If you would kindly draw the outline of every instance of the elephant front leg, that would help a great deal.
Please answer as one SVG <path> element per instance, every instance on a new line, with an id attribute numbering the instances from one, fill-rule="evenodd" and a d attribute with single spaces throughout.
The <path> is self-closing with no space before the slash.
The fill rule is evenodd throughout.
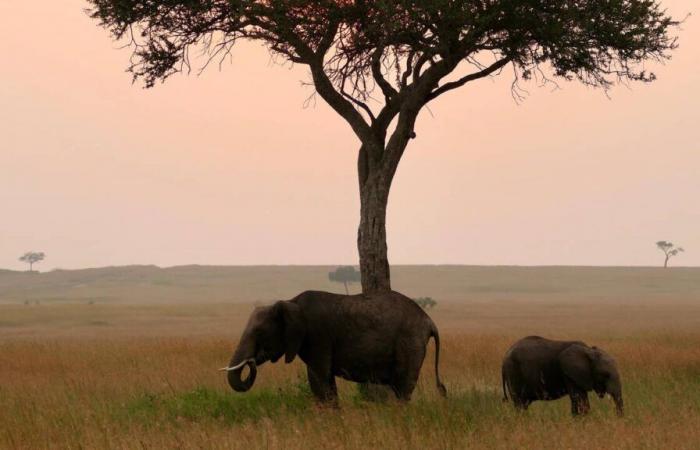
<path id="1" fill-rule="evenodd" d="M 513 398 L 513 401 L 515 409 L 519 411 L 527 411 L 528 408 L 531 402 L 531 401 L 527 399 Z"/>
<path id="2" fill-rule="evenodd" d="M 583 391 L 575 391 L 570 394 L 571 406 L 571 412 L 574 417 L 587 414 L 590 410 L 590 405 L 587 392 Z"/>
<path id="3" fill-rule="evenodd" d="M 313 369 L 309 366 L 307 366 L 307 373 L 309 382 L 312 392 L 320 402 L 331 404 L 337 407 L 338 405 L 338 398 L 335 377 L 328 371 L 322 371 L 317 369 Z"/>

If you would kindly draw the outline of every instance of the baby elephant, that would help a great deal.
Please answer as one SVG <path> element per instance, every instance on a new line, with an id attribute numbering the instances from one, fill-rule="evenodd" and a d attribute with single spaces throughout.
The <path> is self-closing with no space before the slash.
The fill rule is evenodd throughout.
<path id="1" fill-rule="evenodd" d="M 590 410 L 588 392 L 594 390 L 601 399 L 608 393 L 613 399 L 619 416 L 623 416 L 623 404 L 621 382 L 615 360 L 604 351 L 596 347 L 590 347 L 579 341 L 555 341 L 536 336 L 529 336 L 518 341 L 510 347 L 504 358 L 502 366 L 502 378 L 504 401 L 508 401 L 508 394 L 516 407 L 525 410 L 534 400 L 555 400 L 566 395 L 570 397 L 572 415 L 586 414 Z"/>

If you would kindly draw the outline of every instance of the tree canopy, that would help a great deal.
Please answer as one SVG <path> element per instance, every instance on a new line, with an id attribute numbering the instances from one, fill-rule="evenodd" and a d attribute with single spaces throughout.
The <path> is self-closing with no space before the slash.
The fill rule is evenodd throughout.
<path id="1" fill-rule="evenodd" d="M 334 108 L 351 117 L 356 133 L 369 132 L 349 109 L 359 108 L 372 123 L 380 120 L 366 102 L 377 87 L 383 92 L 386 106 L 399 104 L 397 97 L 409 85 L 420 91 L 424 98 L 431 99 L 475 79 L 492 74 L 511 62 L 516 67 L 516 75 L 527 79 L 539 72 L 542 63 L 549 63 L 555 76 L 579 80 L 588 85 L 606 87 L 623 79 L 651 81 L 655 75 L 646 71 L 642 63 L 649 59 L 665 60 L 677 43 L 668 30 L 678 23 L 654 0 L 414 0 L 410 1 L 284 0 L 91 0 L 90 15 L 111 31 L 115 39 L 127 39 L 133 53 L 129 70 L 148 87 L 176 73 L 191 69 L 192 53 L 199 51 L 207 56 L 202 68 L 217 58 L 225 58 L 239 39 L 261 40 L 275 53 L 292 62 L 309 65 L 316 89 Z M 461 78 L 441 84 L 437 83 L 463 63 L 475 69 Z M 383 118 L 384 124 L 393 114 L 387 112 Z"/>
<path id="2" fill-rule="evenodd" d="M 513 95 L 518 97 L 518 80 L 535 78 L 544 81 L 560 78 L 606 89 L 617 82 L 629 80 L 648 82 L 656 77 L 645 69 L 647 60 L 666 60 L 677 43 L 670 30 L 678 24 L 656 0 L 322 0 L 90 0 L 89 14 L 112 33 L 113 37 L 132 49 L 129 71 L 148 88 L 180 71 L 203 70 L 209 65 L 224 62 L 240 39 L 263 42 L 280 60 L 307 66 L 315 91 L 349 124 L 361 143 L 357 159 L 361 206 L 358 246 L 364 293 L 390 290 L 385 223 L 389 191 L 396 169 L 410 139 L 415 138 L 415 122 L 424 105 L 446 93 L 472 82 L 512 68 Z M 203 61 L 195 66 L 193 62 L 200 55 Z"/>

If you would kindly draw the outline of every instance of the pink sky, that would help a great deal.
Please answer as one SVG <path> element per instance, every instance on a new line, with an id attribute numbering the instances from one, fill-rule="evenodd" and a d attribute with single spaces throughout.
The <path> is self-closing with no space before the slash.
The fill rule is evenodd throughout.
<path id="1" fill-rule="evenodd" d="M 148 92 L 132 84 L 125 70 L 130 52 L 121 49 L 82 12 L 83 1 L 67 0 L 59 2 L 0 1 L 0 267 L 22 269 L 16 258 L 29 249 L 48 253 L 42 269 L 131 264 L 336 264 L 357 262 L 356 227 L 359 220 L 355 160 L 358 143 L 345 123 L 321 101 L 304 110 L 306 69 L 272 65 L 264 48 L 242 44 L 234 53 L 233 64 L 200 76 L 178 76 Z M 658 265 L 663 257 L 653 244 L 662 238 L 683 245 L 688 251 L 671 262 L 675 265 L 700 265 L 700 114 L 700 34 L 696 15 L 684 25 L 673 61 L 656 69 L 658 83 L 615 88 L 609 95 L 566 82 L 558 92 L 529 85 L 530 97 L 518 106 L 509 95 L 510 75 L 474 83 L 435 102 L 417 123 L 417 134 L 400 165 L 390 200 L 388 223 L 390 261 L 395 264 Z M 663 0 L 676 17 L 698 10 L 695 0 Z"/>

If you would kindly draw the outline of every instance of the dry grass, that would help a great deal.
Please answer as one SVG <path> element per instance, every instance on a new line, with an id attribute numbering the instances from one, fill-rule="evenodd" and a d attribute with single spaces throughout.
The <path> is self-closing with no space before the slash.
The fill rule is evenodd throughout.
<path id="1" fill-rule="evenodd" d="M 247 447 L 306 448 L 695 448 L 700 437 L 700 335 L 641 336 L 603 342 L 619 358 L 625 379 L 627 415 L 622 421 L 615 417 L 609 401 L 593 400 L 593 415 L 580 421 L 569 418 L 567 401 L 535 404 L 527 414 L 518 414 L 500 401 L 498 370 L 501 355 L 511 340 L 502 336 L 450 334 L 444 338 L 443 378 L 448 382 L 451 397 L 446 401 L 436 397 L 432 374 L 427 364 L 418 390 L 410 405 L 365 403 L 350 383 L 341 384 L 341 410 L 319 407 L 311 400 L 302 375 L 302 364 L 263 366 L 254 390 L 244 395 L 231 393 L 216 368 L 227 360 L 232 343 L 225 338 L 123 338 L 112 340 L 7 341 L 0 345 L 0 424 L 0 447 L 21 448 L 136 448 L 242 448 Z"/>
<path id="2" fill-rule="evenodd" d="M 199 304 L 190 296 L 178 304 L 115 302 L 91 305 L 57 301 L 28 306 L 11 301 L 0 307 L 0 448 L 557 448 L 698 448 L 700 425 L 700 298 L 691 295 L 699 281 L 686 281 L 681 293 L 658 292 L 658 282 L 624 284 L 631 274 L 610 271 L 596 289 L 587 274 L 572 288 L 538 296 L 512 280 L 513 274 L 478 279 L 481 286 L 494 286 L 498 299 L 465 291 L 465 301 L 443 300 L 439 292 L 424 292 L 439 301 L 432 315 L 442 331 L 443 346 L 441 371 L 450 393 L 448 400 L 437 398 L 431 364 L 425 364 L 419 387 L 409 405 L 368 403 L 361 399 L 354 385 L 342 382 L 340 410 L 318 407 L 310 397 L 300 362 L 262 366 L 254 389 L 244 395 L 231 392 L 216 369 L 226 363 L 252 305 L 219 302 Z M 583 419 L 571 419 L 567 400 L 536 404 L 524 415 L 501 402 L 499 369 L 502 355 L 513 340 L 531 332 L 559 338 L 577 337 L 604 348 L 617 357 L 623 375 L 627 415 L 623 420 L 615 417 L 610 400 L 592 399 L 593 414 Z M 549 287 L 557 284 L 537 277 L 528 284 Z"/>

